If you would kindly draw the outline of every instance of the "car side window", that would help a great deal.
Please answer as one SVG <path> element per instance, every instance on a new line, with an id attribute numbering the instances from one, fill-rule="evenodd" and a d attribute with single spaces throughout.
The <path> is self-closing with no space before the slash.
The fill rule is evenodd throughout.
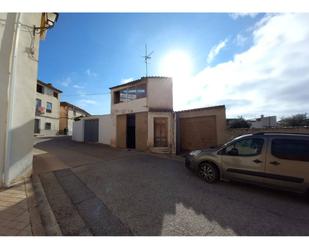
<path id="1" fill-rule="evenodd" d="M 259 155 L 261 152 L 263 147 L 264 141 L 264 139 L 258 138 L 250 138 L 246 139 L 243 139 L 235 142 L 226 147 L 223 154 L 225 155 L 234 156 L 252 156 Z"/>
<path id="2" fill-rule="evenodd" d="M 276 157 L 281 159 L 290 160 L 305 161 L 309 161 L 309 141 L 307 140 L 295 139 L 274 139 L 272 140 L 271 149 L 271 154 Z"/>

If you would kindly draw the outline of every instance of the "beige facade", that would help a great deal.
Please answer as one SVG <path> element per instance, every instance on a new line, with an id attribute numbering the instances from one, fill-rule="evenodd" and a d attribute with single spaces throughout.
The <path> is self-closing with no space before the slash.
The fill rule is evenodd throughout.
<path id="1" fill-rule="evenodd" d="M 172 137 L 173 115 L 173 90 L 172 79 L 167 77 L 143 77 L 139 80 L 133 81 L 126 84 L 111 88 L 111 114 L 115 131 L 111 132 L 116 136 L 111 139 L 111 145 L 115 147 L 128 148 L 134 148 L 138 150 L 147 150 L 155 152 L 162 152 L 171 153 L 173 140 Z M 159 135 L 155 133 L 155 118 L 166 118 L 166 122 L 161 127 L 162 132 Z M 164 140 L 164 143 L 158 144 L 155 143 L 156 138 L 158 140 Z"/>
<path id="2" fill-rule="evenodd" d="M 188 110 L 176 112 L 173 111 L 173 92 L 172 79 L 165 77 L 142 77 L 144 78 L 111 88 L 111 115 L 97 116 L 82 119 L 74 124 L 76 128 L 73 132 L 73 140 L 80 141 L 86 141 L 87 133 L 89 133 L 89 138 L 95 135 L 93 130 L 88 130 L 83 128 L 89 119 L 94 120 L 98 120 L 98 137 L 97 142 L 106 144 L 120 148 L 130 148 L 142 151 L 148 151 L 156 153 L 180 153 L 199 148 L 205 148 L 222 144 L 225 142 L 225 127 L 226 123 L 225 110 L 225 106 L 219 106 Z M 82 135 L 77 132 L 82 131 Z"/>
<path id="3" fill-rule="evenodd" d="M 34 108 L 36 85 L 38 69 L 38 57 L 40 34 L 33 34 L 33 26 L 39 27 L 44 19 L 43 13 L 0 13 L 0 97 L 0 186 L 9 186 L 13 183 L 30 174 L 32 169 L 33 128 L 34 124 L 35 108 Z"/>
<path id="4" fill-rule="evenodd" d="M 72 135 L 74 119 L 84 117 L 90 116 L 90 114 L 84 110 L 67 102 L 61 102 L 60 105 L 60 109 L 59 128 L 59 133 L 61 134 L 65 134 Z"/>
<path id="5" fill-rule="evenodd" d="M 35 106 L 35 116 L 34 133 L 37 135 L 50 136 L 59 134 L 59 128 L 60 106 L 60 95 L 61 91 L 52 86 L 49 82 L 48 84 L 38 80 L 37 83 L 36 95 Z"/>

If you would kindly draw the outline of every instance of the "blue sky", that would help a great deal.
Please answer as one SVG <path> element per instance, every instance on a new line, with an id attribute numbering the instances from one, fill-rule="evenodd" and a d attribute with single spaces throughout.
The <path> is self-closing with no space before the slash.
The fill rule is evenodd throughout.
<path id="1" fill-rule="evenodd" d="M 294 14 L 280 14 L 276 15 L 266 14 L 196 14 L 149 14 L 137 13 L 119 14 L 109 13 L 93 14 L 61 13 L 58 22 L 54 28 L 48 32 L 46 40 L 40 43 L 39 79 L 50 82 L 63 91 L 61 99 L 82 107 L 92 114 L 104 114 L 110 112 L 110 102 L 109 87 L 123 83 L 131 79 L 137 79 L 145 75 L 145 65 L 142 57 L 146 42 L 150 51 L 154 51 L 149 67 L 149 75 L 174 76 L 174 110 L 226 104 L 228 117 L 240 116 L 251 117 L 258 116 L 262 114 L 283 116 L 299 112 L 305 112 L 308 105 L 290 106 L 294 99 L 309 97 L 305 94 L 297 96 L 297 88 L 282 80 L 287 79 L 286 70 L 287 58 L 293 58 L 295 68 L 289 66 L 290 76 L 298 70 L 308 71 L 308 63 L 305 63 L 307 52 L 300 58 L 282 52 L 296 44 L 300 46 L 298 51 L 293 50 L 294 54 L 307 50 L 303 43 L 308 37 L 306 23 L 308 15 Z M 268 102 L 270 97 L 267 87 L 280 93 L 291 95 Z M 303 78 L 294 84 L 305 84 Z M 188 68 L 190 68 L 186 75 L 180 74 Z M 281 72 L 277 72 L 279 64 L 282 68 Z M 296 31 L 299 39 L 294 40 Z M 172 63 L 175 66 L 164 66 Z M 270 88 L 271 82 L 275 86 Z M 292 30 L 288 31 L 286 25 Z"/>

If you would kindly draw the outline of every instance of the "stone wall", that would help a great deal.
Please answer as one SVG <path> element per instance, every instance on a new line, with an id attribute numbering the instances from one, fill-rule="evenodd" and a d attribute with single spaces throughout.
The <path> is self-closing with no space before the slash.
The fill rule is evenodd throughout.
<path id="1" fill-rule="evenodd" d="M 309 127 L 290 127 L 288 128 L 244 128 L 227 128 L 225 134 L 225 138 L 226 142 L 238 136 L 246 134 L 250 134 L 260 132 L 276 132 L 295 133 L 304 133 L 309 134 Z"/>

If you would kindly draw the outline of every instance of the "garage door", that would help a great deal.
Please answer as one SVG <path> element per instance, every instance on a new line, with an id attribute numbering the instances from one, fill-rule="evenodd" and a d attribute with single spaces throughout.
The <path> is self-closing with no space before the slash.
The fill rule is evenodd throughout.
<path id="1" fill-rule="evenodd" d="M 203 117 L 180 118 L 180 148 L 182 152 L 184 152 L 196 149 L 206 148 L 211 146 L 215 146 L 217 145 L 216 116 L 205 116 Z"/>
<path id="2" fill-rule="evenodd" d="M 93 119 L 91 120 L 85 120 L 84 129 L 84 141 L 87 142 L 98 142 L 98 137 L 99 123 L 98 119 Z"/>

